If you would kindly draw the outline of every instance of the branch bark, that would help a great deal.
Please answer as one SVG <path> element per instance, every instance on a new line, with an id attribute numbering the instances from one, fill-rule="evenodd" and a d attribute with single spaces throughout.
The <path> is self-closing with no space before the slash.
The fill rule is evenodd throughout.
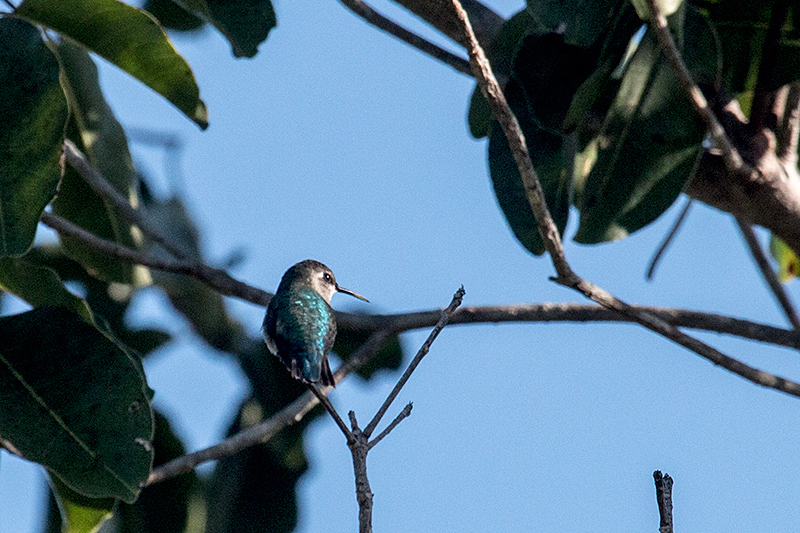
<path id="1" fill-rule="evenodd" d="M 546 204 L 542 190 L 527 151 L 525 139 L 519 124 L 511 111 L 495 78 L 490 65 L 472 30 L 468 16 L 458 0 L 451 0 L 457 16 L 461 22 L 472 68 L 482 93 L 489 103 L 495 117 L 505 133 L 519 170 L 525 192 L 538 225 L 539 230 L 557 273 L 553 281 L 578 291 L 588 298 L 607 308 L 629 317 L 645 327 L 683 346 L 714 363 L 760 385 L 773 388 L 800 397 L 800 384 L 775 375 L 766 375 L 761 371 L 728 356 L 701 341 L 685 334 L 675 327 L 653 315 L 634 308 L 605 290 L 578 276 L 572 271 L 566 259 L 560 237 Z M 676 49 L 655 0 L 648 0 L 652 24 L 658 25 L 660 41 L 666 46 L 670 44 Z M 740 159 L 736 149 L 726 152 L 726 163 L 737 165 Z M 711 132 L 721 143 L 726 140 L 725 131 Z M 688 72 L 679 57 L 676 58 L 677 66 L 682 66 L 688 79 Z M 748 173 L 747 165 L 743 164 L 736 170 Z M 716 119 L 711 113 L 707 119 L 716 124 Z M 696 101 L 700 108 L 702 102 Z"/>

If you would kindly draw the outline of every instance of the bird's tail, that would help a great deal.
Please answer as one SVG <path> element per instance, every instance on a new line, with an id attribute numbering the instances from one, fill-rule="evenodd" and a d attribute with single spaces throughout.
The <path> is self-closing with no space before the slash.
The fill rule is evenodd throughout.
<path id="1" fill-rule="evenodd" d="M 322 360 L 320 376 L 320 384 L 323 386 L 328 386 L 335 387 L 335 381 L 328 361 L 327 357 Z"/>

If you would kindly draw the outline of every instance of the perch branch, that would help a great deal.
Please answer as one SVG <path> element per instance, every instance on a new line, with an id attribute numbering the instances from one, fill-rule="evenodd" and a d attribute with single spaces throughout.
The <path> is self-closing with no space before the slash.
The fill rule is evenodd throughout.
<path id="1" fill-rule="evenodd" d="M 370 24 L 396 37 L 432 57 L 450 66 L 461 73 L 472 75 L 468 61 L 406 29 L 376 11 L 370 6 L 361 0 L 340 0 L 347 8 Z"/>
<path id="2" fill-rule="evenodd" d="M 465 292 L 463 286 L 456 291 L 451 302 L 447 308 L 441 313 L 441 317 L 395 386 L 377 412 L 373 418 L 365 428 L 363 432 L 367 440 L 372 434 L 390 406 L 423 358 L 428 352 L 430 347 L 444 327 L 446 326 L 453 312 L 460 306 Z"/>
<path id="3" fill-rule="evenodd" d="M 283 429 L 301 420 L 320 400 L 309 390 L 266 421 L 246 429 L 212 446 L 177 458 L 153 469 L 144 485 L 151 485 L 190 471 L 201 464 L 233 455 L 247 448 L 270 439 Z M 390 335 L 390 331 L 382 330 L 372 334 L 356 352 L 334 373 L 334 378 L 337 383 L 346 376 L 359 368 L 371 358 Z"/>
<path id="4" fill-rule="evenodd" d="M 349 445 L 354 439 L 353 435 L 344 423 L 335 408 L 327 397 L 325 393 L 323 392 L 313 384 L 308 384 L 308 387 L 320 403 L 333 419 L 344 435 Z"/>
<path id="5" fill-rule="evenodd" d="M 800 320 L 793 305 L 766 256 L 757 238 L 752 226 L 737 218 L 736 220 L 742 234 L 761 273 L 785 314 L 788 320 L 795 330 L 800 330 Z"/>
<path id="6" fill-rule="evenodd" d="M 659 533 L 673 533 L 673 514 L 672 491 L 673 481 L 669 474 L 663 474 L 659 471 L 655 471 L 653 475 L 655 483 L 657 501 L 660 517 L 660 522 Z"/>
<path id="7" fill-rule="evenodd" d="M 365 429 L 361 430 L 358 425 L 355 413 L 350 410 L 349 415 L 352 428 L 351 438 L 348 442 L 352 457 L 354 470 L 357 502 L 359 506 L 359 533 L 372 533 L 372 518 L 373 498 L 367 474 L 367 458 L 369 451 L 373 447 L 385 437 L 403 420 L 410 415 L 413 406 L 409 403 L 385 430 L 374 440 L 370 442 L 370 437 L 392 403 L 428 351 L 442 329 L 446 326 L 451 315 L 461 303 L 465 292 L 463 286 L 456 291 L 449 306 L 441 312 L 441 317 L 430 333 L 405 371 Z"/>
<path id="8" fill-rule="evenodd" d="M 231 278 L 227 273 L 206 266 L 154 258 L 98 237 L 54 214 L 44 212 L 42 221 L 60 233 L 79 239 L 89 246 L 124 261 L 164 271 L 191 276 L 205 283 L 222 294 L 235 297 L 260 306 L 266 306 L 271 298 L 270 293 Z M 631 318 L 597 306 L 574 304 L 550 304 L 546 303 L 499 306 L 486 306 L 462 308 L 456 311 L 451 319 L 452 324 L 467 324 L 513 322 L 633 322 Z M 640 306 L 635 308 L 658 317 L 676 327 L 683 327 L 726 334 L 800 350 L 800 333 L 750 321 L 715 314 L 677 309 L 646 307 Z M 440 311 L 421 311 L 391 315 L 363 315 L 337 312 L 337 320 L 342 326 L 368 332 L 388 329 L 395 333 L 434 326 L 440 315 Z"/>

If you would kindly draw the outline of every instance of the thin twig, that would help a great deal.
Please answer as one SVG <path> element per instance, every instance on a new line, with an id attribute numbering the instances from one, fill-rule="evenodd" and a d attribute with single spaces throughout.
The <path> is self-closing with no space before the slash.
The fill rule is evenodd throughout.
<path id="1" fill-rule="evenodd" d="M 246 429 L 210 447 L 179 457 L 153 469 L 145 484 L 151 485 L 190 471 L 203 463 L 220 459 L 237 453 L 256 444 L 269 440 L 286 427 L 298 422 L 314 407 L 320 402 L 312 392 L 308 391 L 266 421 Z M 378 350 L 391 333 L 385 329 L 372 334 L 356 352 L 334 374 L 335 382 L 339 381 L 365 364 Z"/>
<path id="2" fill-rule="evenodd" d="M 462 26 L 471 64 L 482 93 L 489 103 L 495 117 L 503 129 L 521 176 L 526 194 L 537 222 L 539 230 L 557 273 L 556 282 L 576 290 L 588 298 L 607 308 L 629 317 L 649 329 L 685 347 L 710 361 L 762 386 L 773 388 L 800 397 L 800 384 L 753 368 L 688 335 L 654 315 L 642 311 L 624 302 L 607 291 L 576 275 L 567 262 L 559 234 L 545 201 L 541 187 L 534 171 L 521 129 L 506 101 L 483 51 L 476 40 L 466 13 L 458 0 L 451 0 Z M 666 21 L 660 12 L 655 0 L 648 0 L 651 21 L 657 32 L 659 40 L 678 75 L 687 88 L 698 108 L 707 113 L 713 136 L 723 142 L 730 143 L 699 90 L 692 82 L 666 26 Z M 746 167 L 731 144 L 726 156 L 740 171 Z"/>
<path id="3" fill-rule="evenodd" d="M 662 256 L 673 240 L 685 220 L 693 201 L 691 198 L 688 198 L 685 205 L 653 257 L 646 273 L 646 278 L 648 281 L 652 279 L 656 268 Z"/>
<path id="4" fill-rule="evenodd" d="M 668 28 L 666 19 L 661 12 L 656 0 L 647 0 L 650 25 L 654 30 L 666 57 L 695 110 L 706 125 L 716 146 L 720 149 L 727 169 L 732 172 L 751 174 L 757 172 L 746 164 L 710 107 L 702 92 L 692 79 L 687 67 L 682 59 L 676 44 Z"/>
<path id="5" fill-rule="evenodd" d="M 795 330 L 800 330 L 800 320 L 794 307 L 765 254 L 761 246 L 751 225 L 736 217 L 737 224 L 760 271 L 787 318 Z"/>
<path id="6" fill-rule="evenodd" d="M 468 61 L 461 57 L 427 40 L 403 27 L 379 13 L 361 0 L 340 0 L 346 7 L 370 24 L 396 37 L 426 54 L 452 67 L 459 72 L 472 76 Z"/>
<path id="7" fill-rule="evenodd" d="M 372 449 L 376 445 L 384 438 L 401 422 L 410 415 L 413 407 L 413 405 L 410 401 L 397 416 L 380 434 L 368 443 L 368 449 Z"/>
<path id="8" fill-rule="evenodd" d="M 332 404 L 327 396 L 313 384 L 308 384 L 308 387 L 317 398 L 321 404 L 337 424 L 348 442 L 349 444 L 353 439 L 353 435 L 347 427 Z"/>
<path id="9" fill-rule="evenodd" d="M 769 25 L 767 29 L 761 51 L 759 69 L 750 114 L 750 125 L 755 132 L 763 129 L 769 109 L 770 92 L 767 86 L 775 71 L 782 32 L 788 14 L 789 6 L 789 0 L 774 0 L 773 2 Z"/>
<path id="10" fill-rule="evenodd" d="M 370 437 L 390 406 L 423 358 L 429 351 L 430 347 L 449 320 L 451 315 L 458 307 L 461 303 L 465 292 L 463 286 L 456 291 L 450 304 L 442 313 L 440 319 L 414 357 L 410 364 L 373 418 L 365 428 L 363 432 L 367 439 Z"/>
<path id="11" fill-rule="evenodd" d="M 117 243 L 103 239 L 87 231 L 66 219 L 53 213 L 44 212 L 41 218 L 42 222 L 55 230 L 60 234 L 75 238 L 95 249 L 125 262 L 146 266 L 157 270 L 190 276 L 204 282 L 225 296 L 234 296 L 261 306 L 267 306 L 272 295 L 265 291 L 248 285 L 233 278 L 224 271 L 207 266 L 201 263 L 188 261 L 179 261 L 154 257 L 131 249 Z"/>
<path id="12" fill-rule="evenodd" d="M 494 116 L 502 127 L 515 161 L 518 166 L 525 193 L 537 222 L 540 235 L 555 267 L 558 279 L 573 280 L 575 276 L 566 260 L 558 229 L 547 206 L 543 191 L 531 161 L 524 135 L 518 122 L 507 102 L 484 51 L 479 44 L 471 25 L 469 18 L 459 0 L 452 0 L 452 4 L 463 29 L 464 42 L 470 57 L 470 65 L 483 95 L 489 104 Z"/>
<path id="13" fill-rule="evenodd" d="M 127 220 L 140 228 L 143 233 L 159 244 L 176 257 L 184 260 L 189 259 L 188 254 L 174 243 L 164 236 L 160 232 L 141 211 L 132 207 L 129 201 L 121 194 L 96 170 L 90 164 L 87 158 L 75 145 L 72 141 L 65 139 L 64 144 L 64 153 L 66 161 L 90 186 L 96 192 L 111 202 L 116 208 L 120 210 Z"/>
<path id="14" fill-rule="evenodd" d="M 672 491 L 673 481 L 669 474 L 663 474 L 659 471 L 655 471 L 653 475 L 655 483 L 657 501 L 660 517 L 660 522 L 659 533 L 673 533 L 673 513 Z"/>
<path id="15" fill-rule="evenodd" d="M 16 8 L 10 0 L 3 0 L 5 4 L 9 6 L 11 8 L 12 12 L 16 10 Z"/>

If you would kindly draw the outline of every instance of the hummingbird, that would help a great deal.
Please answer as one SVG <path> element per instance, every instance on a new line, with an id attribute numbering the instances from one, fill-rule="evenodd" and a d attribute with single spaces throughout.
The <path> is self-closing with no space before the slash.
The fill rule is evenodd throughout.
<path id="1" fill-rule="evenodd" d="M 333 346 L 337 330 L 335 316 L 330 304 L 332 296 L 339 291 L 367 302 L 366 298 L 337 284 L 334 274 L 326 265 L 314 260 L 305 260 L 294 265 L 285 272 L 274 297 L 270 300 L 262 327 L 263 334 L 269 351 L 284 363 L 293 377 L 307 383 L 318 383 L 324 386 L 336 386 L 328 361 L 328 354 Z"/>

